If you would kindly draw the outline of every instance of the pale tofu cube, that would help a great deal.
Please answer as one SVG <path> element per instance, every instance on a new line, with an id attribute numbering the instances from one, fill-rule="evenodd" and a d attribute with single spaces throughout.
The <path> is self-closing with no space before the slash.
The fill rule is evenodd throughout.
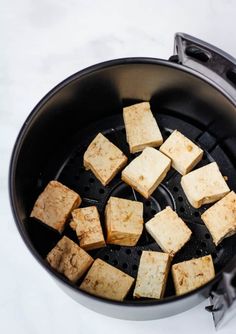
<path id="1" fill-rule="evenodd" d="M 110 182 L 121 169 L 125 166 L 127 162 L 127 158 L 119 148 L 117 147 L 104 136 L 100 132 L 90 144 L 84 154 L 84 166 L 87 170 L 91 170 L 98 180 L 105 186 Z"/>
<path id="2" fill-rule="evenodd" d="M 181 185 L 187 198 L 191 205 L 195 208 L 200 208 L 204 204 L 212 203 L 220 199 L 226 195 L 230 190 L 215 161 L 203 167 L 197 169 L 182 177 L 181 181 Z"/>
<path id="3" fill-rule="evenodd" d="M 80 286 L 80 289 L 93 295 L 107 299 L 119 301 L 123 301 L 130 289 L 134 281 L 134 278 L 98 258 L 94 262 Z"/>
<path id="4" fill-rule="evenodd" d="M 123 115 L 126 132 L 126 137 L 130 148 L 130 152 L 133 153 L 141 151 L 146 147 L 157 147 L 161 145 L 163 141 L 163 138 L 155 118 L 154 117 L 150 108 L 150 102 L 143 102 L 127 107 L 123 108 Z"/>
<path id="5" fill-rule="evenodd" d="M 122 172 L 122 180 L 129 185 L 146 198 L 149 198 L 150 196 L 155 190 L 165 177 L 167 173 L 171 167 L 171 160 L 159 151 L 150 147 L 146 147 L 141 154 L 132 161 L 130 163 Z"/>
<path id="6" fill-rule="evenodd" d="M 184 222 L 177 214 L 177 213 L 168 206 L 165 209 L 158 213 L 150 220 L 145 224 L 145 226 L 148 232 L 153 238 L 164 252 L 168 253 L 172 256 L 180 250 L 187 242 L 190 238 L 192 233 L 191 231 Z"/>
<path id="7" fill-rule="evenodd" d="M 136 283 L 133 295 L 134 297 L 138 298 L 142 297 L 159 299 L 163 297 L 165 291 L 166 283 L 170 266 L 171 258 L 168 254 L 159 252 L 151 251 L 143 251 L 140 260 L 137 277 Z"/>
<path id="8" fill-rule="evenodd" d="M 100 220 L 99 214 L 96 206 L 91 206 L 89 207 L 80 208 L 72 211 L 72 219 L 70 226 L 75 230 L 79 240 L 80 247 L 86 250 L 90 250 L 100 248 L 105 246 L 105 242 L 101 225 Z"/>
<path id="9" fill-rule="evenodd" d="M 176 170 L 181 174 L 184 175 L 190 172 L 197 164 L 202 158 L 203 154 L 203 150 L 201 149 L 189 139 L 179 132 L 180 131 L 175 130 L 160 147 L 160 151 L 170 158 L 172 161 L 172 167 Z"/>
<path id="10" fill-rule="evenodd" d="M 81 248 L 74 242 L 64 235 L 62 238 L 50 252 L 47 256 L 47 260 L 51 267 L 60 273 L 65 275 L 70 281 L 75 282 L 89 269 L 93 262 L 93 258 L 85 251 Z"/>
<path id="11" fill-rule="evenodd" d="M 115 197 L 110 197 L 105 209 L 105 217 L 106 223 L 107 237 L 106 242 L 109 244 L 115 244 L 123 246 L 135 246 L 137 243 L 142 233 L 143 227 L 143 202 L 133 201 L 129 200 Z"/>
<path id="12" fill-rule="evenodd" d="M 175 264 L 172 267 L 172 273 L 176 294 L 177 295 L 181 295 L 196 289 L 202 286 L 214 278 L 215 274 L 214 266 L 211 255 L 206 256 L 195 259 L 193 259 Z"/>
<path id="13" fill-rule="evenodd" d="M 49 226 L 55 229 L 61 233 L 64 229 L 65 224 L 69 217 L 72 210 L 80 205 L 81 201 L 80 196 L 75 192 L 57 181 L 50 181 L 44 190 L 39 196 L 36 201 L 30 216 L 38 219 Z"/>
<path id="14" fill-rule="evenodd" d="M 236 233 L 236 195 L 234 191 L 232 191 L 212 206 L 202 214 L 201 219 L 203 220 L 212 236 L 214 242 L 216 246 L 225 238 L 230 236 Z"/>

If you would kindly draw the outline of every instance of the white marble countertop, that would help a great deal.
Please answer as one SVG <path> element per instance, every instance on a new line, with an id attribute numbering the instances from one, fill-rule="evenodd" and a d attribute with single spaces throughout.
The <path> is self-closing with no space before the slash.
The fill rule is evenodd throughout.
<path id="1" fill-rule="evenodd" d="M 135 0 L 104 1 L 92 0 L 39 0 L 2 0 L 1 5 L 0 21 L 1 33 L 0 73 L 1 77 L 0 142 L 0 202 L 1 240 L 0 244 L 1 264 L 0 287 L 0 333 L 15 333 L 19 334 L 38 333 L 111 333 L 167 333 L 211 333 L 215 332 L 211 315 L 204 310 L 207 301 L 189 311 L 170 318 L 155 321 L 139 322 L 116 320 L 95 313 L 81 306 L 64 294 L 49 276 L 38 264 L 26 248 L 17 231 L 10 211 L 7 187 L 7 179 L 10 155 L 15 139 L 23 122 L 36 103 L 55 85 L 69 75 L 85 67 L 105 60 L 129 56 L 145 56 L 167 58 L 171 55 L 173 48 L 173 36 L 176 31 L 182 31 L 193 35 L 216 45 L 236 57 L 235 22 L 236 2 L 232 0 L 217 1 L 209 0 L 187 1 Z M 220 333 L 236 333 L 236 318 L 221 329 Z"/>

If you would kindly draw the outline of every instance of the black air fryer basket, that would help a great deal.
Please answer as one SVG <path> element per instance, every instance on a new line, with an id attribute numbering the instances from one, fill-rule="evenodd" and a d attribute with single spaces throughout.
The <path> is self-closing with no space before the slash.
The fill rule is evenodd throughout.
<path id="1" fill-rule="evenodd" d="M 227 183 L 232 190 L 236 191 L 236 60 L 217 48 L 184 34 L 175 34 L 175 54 L 168 61 L 150 58 L 127 58 L 110 61 L 92 66 L 73 75 L 58 85 L 45 96 L 33 110 L 24 124 L 15 145 L 11 162 L 9 179 L 11 204 L 17 226 L 22 237 L 31 252 L 39 262 L 56 280 L 67 293 L 82 304 L 94 310 L 117 318 L 143 320 L 164 317 L 186 310 L 210 295 L 212 304 L 208 309 L 213 313 L 216 324 L 221 320 L 225 312 L 234 303 L 236 291 L 236 235 L 225 239 L 219 246 L 215 247 L 211 237 L 200 217 L 209 205 L 205 205 L 197 210 L 190 205 L 180 185 L 180 175 L 172 169 L 161 184 L 147 201 L 121 181 L 120 173 L 105 187 L 88 171 L 83 168 L 83 154 L 88 145 L 98 132 L 102 133 L 123 151 L 130 161 L 131 157 L 126 139 L 122 114 L 122 107 L 143 101 L 150 101 L 152 110 L 157 119 L 165 140 L 173 130 L 177 129 L 200 146 L 204 151 L 204 156 L 198 167 L 216 161 L 223 175 L 228 177 Z M 104 223 L 104 208 L 110 196 L 115 196 L 142 201 L 144 205 L 144 221 L 149 220 L 155 214 L 169 205 L 180 215 L 193 232 L 191 240 L 174 257 L 173 263 L 205 255 L 212 254 L 217 275 L 211 282 L 183 296 L 175 296 L 171 274 L 168 279 L 164 300 L 133 299 L 131 292 L 123 303 L 110 301 L 87 294 L 78 288 L 80 281 L 75 285 L 49 267 L 45 259 L 47 254 L 61 238 L 60 234 L 35 220 L 28 218 L 37 197 L 51 179 L 56 179 L 81 194 L 83 206 L 96 205 Z M 124 247 L 113 245 L 89 252 L 95 258 L 100 258 L 136 278 L 141 250 L 161 250 L 145 229 L 136 247 Z M 77 237 L 70 227 L 62 233 L 77 242 Z"/>

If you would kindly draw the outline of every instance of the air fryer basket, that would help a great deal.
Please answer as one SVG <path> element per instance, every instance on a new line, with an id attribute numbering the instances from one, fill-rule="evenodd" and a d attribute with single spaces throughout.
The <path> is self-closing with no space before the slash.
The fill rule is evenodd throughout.
<path id="1" fill-rule="evenodd" d="M 179 33 L 175 38 L 179 55 L 171 57 L 169 61 L 146 58 L 128 58 L 99 64 L 73 75 L 55 88 L 38 104 L 24 124 L 15 146 L 12 158 L 10 173 L 10 193 L 13 212 L 20 232 L 31 251 L 45 268 L 56 278 L 68 293 L 85 305 L 100 312 L 121 318 L 138 319 L 156 318 L 176 313 L 193 306 L 209 293 L 212 288 L 222 277 L 222 273 L 236 253 L 236 236 L 229 237 L 216 247 L 200 216 L 210 205 L 206 205 L 197 210 L 188 203 L 180 185 L 180 175 L 172 169 L 161 184 L 147 201 L 123 182 L 119 174 L 105 187 L 88 171 L 83 168 L 83 154 L 88 145 L 98 132 L 101 132 L 123 151 L 130 161 L 134 156 L 129 153 L 122 116 L 122 107 L 145 100 L 150 100 L 152 110 L 157 120 L 164 138 L 168 137 L 173 130 L 177 129 L 199 145 L 204 151 L 203 159 L 197 167 L 216 161 L 223 175 L 227 176 L 229 188 L 236 191 L 236 121 L 234 75 L 226 74 L 234 71 L 230 61 L 223 55 L 226 77 L 222 80 L 223 72 L 216 74 L 214 68 L 220 61 L 220 55 L 204 44 L 198 45 L 199 41 Z M 79 290 L 80 281 L 76 284 L 72 284 L 61 275 L 51 269 L 45 261 L 46 254 L 51 250 L 61 237 L 59 233 L 29 217 L 34 201 L 51 179 L 56 179 L 79 193 L 82 198 L 82 206 L 96 205 L 99 211 L 104 229 L 104 210 L 109 197 L 113 196 L 142 201 L 144 205 L 144 222 L 168 205 L 177 211 L 193 232 L 191 239 L 174 257 L 173 263 L 212 253 L 217 276 L 214 281 L 184 296 L 178 297 L 174 296 L 173 280 L 169 274 L 164 300 L 132 299 L 132 290 L 123 303 L 107 301 L 87 294 Z M 141 250 L 161 250 L 145 229 L 136 247 L 109 246 L 89 252 L 95 258 L 100 258 L 136 278 Z M 68 225 L 62 233 L 77 242 L 78 238 Z M 195 70 L 188 68 L 188 61 L 192 61 L 191 65 Z"/>

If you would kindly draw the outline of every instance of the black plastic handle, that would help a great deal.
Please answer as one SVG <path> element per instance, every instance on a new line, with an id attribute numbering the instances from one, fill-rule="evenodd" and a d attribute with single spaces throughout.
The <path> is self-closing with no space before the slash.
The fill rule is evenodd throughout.
<path id="1" fill-rule="evenodd" d="M 225 52 L 212 45 L 198 39 L 192 36 L 182 33 L 176 33 L 175 37 L 174 54 L 177 56 L 172 56 L 170 60 L 178 62 L 185 66 L 192 68 L 199 72 L 210 79 L 214 82 L 218 84 L 229 96 L 234 102 L 236 105 L 236 59 L 231 56 Z"/>
<path id="2" fill-rule="evenodd" d="M 212 312 L 214 321 L 216 328 L 223 324 L 229 317 L 230 313 L 236 313 L 236 255 L 226 267 L 222 275 L 222 279 L 213 288 L 210 293 L 210 301 L 211 305 L 206 307 L 206 311 Z"/>
<path id="3" fill-rule="evenodd" d="M 174 52 L 174 56 L 170 57 L 170 61 L 176 62 L 183 65 L 191 68 L 195 70 L 219 85 L 222 89 L 236 105 L 236 59 L 216 47 L 187 34 L 181 33 L 176 33 L 175 37 Z M 224 269 L 222 277 L 212 289 L 209 296 L 211 305 L 205 308 L 213 314 L 214 323 L 217 328 L 227 319 L 232 309 L 236 310 L 236 283 L 236 256 L 235 256 Z"/>

